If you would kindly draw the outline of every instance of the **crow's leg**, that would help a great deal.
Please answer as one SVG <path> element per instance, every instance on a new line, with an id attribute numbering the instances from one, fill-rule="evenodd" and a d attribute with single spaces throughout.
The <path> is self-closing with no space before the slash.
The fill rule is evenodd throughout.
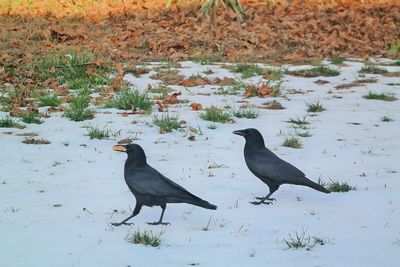
<path id="1" fill-rule="evenodd" d="M 259 200 L 263 200 L 276 201 L 276 199 L 274 198 L 270 198 L 270 196 L 271 196 L 273 192 L 272 193 L 270 192 L 267 196 L 263 197 L 255 197 L 255 199 Z"/>
<path id="2" fill-rule="evenodd" d="M 151 222 L 153 223 L 148 222 L 147 224 L 152 225 L 167 225 L 171 224 L 167 222 L 162 222 L 162 221 L 166 207 L 166 204 L 164 204 L 160 206 L 162 210 L 161 215 L 158 222 Z"/>
<path id="3" fill-rule="evenodd" d="M 275 186 L 270 186 L 270 191 L 268 195 L 264 197 L 256 197 L 254 198 L 260 201 L 254 201 L 250 202 L 251 204 L 258 205 L 262 204 L 266 204 L 268 205 L 273 203 L 271 202 L 265 202 L 268 201 L 273 201 L 277 200 L 274 198 L 270 198 L 270 197 L 274 192 L 278 190 L 279 186 L 277 186 L 273 185 Z"/>
<path id="4" fill-rule="evenodd" d="M 131 215 L 124 220 L 118 223 L 112 223 L 113 226 L 127 225 L 131 225 L 135 223 L 127 223 L 127 221 L 139 214 L 140 211 L 142 207 L 143 206 L 137 203 L 133 212 L 132 215 Z"/>

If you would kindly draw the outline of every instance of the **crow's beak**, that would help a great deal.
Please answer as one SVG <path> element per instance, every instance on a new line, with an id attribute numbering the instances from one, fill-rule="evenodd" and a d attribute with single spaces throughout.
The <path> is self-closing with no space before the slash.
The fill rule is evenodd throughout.
<path id="1" fill-rule="evenodd" d="M 232 132 L 234 133 L 232 134 L 240 135 L 241 136 L 245 136 L 245 134 L 243 130 L 237 130 Z"/>
<path id="2" fill-rule="evenodd" d="M 127 151 L 125 150 L 127 150 L 125 146 L 121 145 L 114 145 L 112 148 L 112 150 L 116 151 L 125 152 Z"/>

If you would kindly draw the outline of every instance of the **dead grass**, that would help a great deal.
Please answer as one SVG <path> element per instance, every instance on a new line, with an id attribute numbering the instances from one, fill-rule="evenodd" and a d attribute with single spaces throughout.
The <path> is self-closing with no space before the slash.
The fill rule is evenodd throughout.
<path id="1" fill-rule="evenodd" d="M 374 78 L 366 78 L 368 79 L 364 79 L 356 80 L 350 83 L 338 84 L 340 85 L 335 86 L 335 88 L 339 90 L 342 89 L 348 89 L 354 87 L 360 87 L 365 85 L 365 83 L 377 83 L 378 80 Z"/>
<path id="2" fill-rule="evenodd" d="M 162 81 L 164 85 L 177 85 L 185 78 L 177 73 L 180 71 L 171 69 L 167 69 L 161 71 L 156 74 L 150 76 L 151 79 L 160 80 Z"/>

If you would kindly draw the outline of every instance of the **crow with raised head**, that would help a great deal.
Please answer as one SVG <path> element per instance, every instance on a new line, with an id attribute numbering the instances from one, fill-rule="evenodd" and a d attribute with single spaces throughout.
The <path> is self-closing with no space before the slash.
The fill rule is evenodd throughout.
<path id="1" fill-rule="evenodd" d="M 249 128 L 247 129 L 234 131 L 233 133 L 245 137 L 245 142 L 244 153 L 245 161 L 250 171 L 268 186 L 270 191 L 269 194 L 264 197 L 255 197 L 260 201 L 254 201 L 250 203 L 257 205 L 262 204 L 271 204 L 271 202 L 265 202 L 268 201 L 276 200 L 269 197 L 283 184 L 289 184 L 307 186 L 323 193 L 331 193 L 329 191 L 320 185 L 308 179 L 304 173 L 289 163 L 280 158 L 271 151 L 265 147 L 264 139 L 259 131 L 253 128 Z"/>
<path id="2" fill-rule="evenodd" d="M 128 157 L 125 163 L 124 174 L 126 183 L 136 199 L 136 205 L 132 215 L 121 222 L 117 223 L 112 223 L 112 225 L 117 226 L 124 224 L 129 225 L 128 220 L 139 214 L 142 206 L 160 206 L 162 210 L 160 218 L 157 222 L 149 223 L 153 225 L 164 224 L 170 224 L 162 222 L 167 203 L 187 203 L 208 209 L 216 210 L 217 206 L 211 204 L 192 194 L 182 187 L 166 177 L 147 164 L 144 150 L 138 144 L 131 144 L 127 145 L 114 145 L 112 150 L 126 152 Z"/>

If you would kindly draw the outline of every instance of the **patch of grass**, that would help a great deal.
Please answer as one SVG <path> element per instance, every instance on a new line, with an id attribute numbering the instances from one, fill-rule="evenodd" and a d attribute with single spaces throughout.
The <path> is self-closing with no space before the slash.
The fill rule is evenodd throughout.
<path id="1" fill-rule="evenodd" d="M 314 243 L 314 247 L 316 245 L 320 245 L 322 246 L 326 244 L 327 242 L 328 241 L 323 238 L 317 236 L 313 236 L 312 238 Z"/>
<path id="2" fill-rule="evenodd" d="M 333 64 L 338 65 L 344 64 L 342 63 L 347 59 L 344 57 L 338 56 L 334 56 L 330 58 L 330 62 Z"/>
<path id="3" fill-rule="evenodd" d="M 303 249 L 310 250 L 316 246 L 317 245 L 324 245 L 328 243 L 328 241 L 321 237 L 317 236 L 311 236 L 306 233 L 306 230 L 302 230 L 300 233 L 296 231 L 295 230 L 294 235 L 289 234 L 289 238 L 283 240 L 287 247 L 287 249 Z"/>
<path id="4" fill-rule="evenodd" d="M 31 111 L 27 111 L 29 112 L 22 112 L 19 116 L 23 122 L 29 124 L 33 123 L 35 124 L 39 124 L 43 123 L 43 120 L 40 119 L 39 114 L 39 113 Z"/>
<path id="5" fill-rule="evenodd" d="M 390 47 L 389 52 L 391 55 L 395 57 L 395 55 L 396 57 L 399 52 L 400 54 L 400 43 L 392 43 Z"/>
<path id="6" fill-rule="evenodd" d="M 392 94 L 386 93 L 377 93 L 369 92 L 368 94 L 363 96 L 363 98 L 368 99 L 376 100 L 389 101 L 394 101 L 398 99 Z"/>
<path id="7" fill-rule="evenodd" d="M 241 92 L 242 91 L 246 90 L 247 86 L 247 84 L 241 81 L 236 81 L 234 84 L 226 87 L 219 87 L 214 93 L 214 94 L 221 95 L 239 95 Z"/>
<path id="8" fill-rule="evenodd" d="M 154 87 L 148 90 L 149 93 L 160 94 L 162 99 L 163 98 L 167 95 L 173 91 L 173 89 L 167 86 L 159 85 L 161 86 Z"/>
<path id="9" fill-rule="evenodd" d="M 47 107 L 45 106 L 55 107 L 59 106 L 61 104 L 61 100 L 59 99 L 58 95 L 54 94 L 50 94 L 42 97 L 38 99 L 38 103 L 40 107 Z"/>
<path id="10" fill-rule="evenodd" d="M 236 73 L 240 73 L 242 74 L 241 78 L 246 79 L 254 76 L 261 75 L 263 72 L 263 68 L 260 67 L 254 64 L 243 63 L 239 63 L 229 69 L 233 72 Z"/>
<path id="11" fill-rule="evenodd" d="M 95 55 L 87 51 L 80 52 L 76 51 L 69 51 L 62 54 L 53 54 L 39 60 L 33 61 L 31 68 L 35 70 L 34 75 L 35 78 L 42 82 L 50 78 L 55 78 L 61 83 L 66 85 L 70 89 L 80 89 L 91 86 L 91 85 L 96 86 L 106 85 L 110 80 L 106 77 L 108 70 L 104 66 L 100 67 L 95 64 Z"/>
<path id="12" fill-rule="evenodd" d="M 256 249 L 255 251 L 254 249 L 249 252 L 249 257 L 255 257 L 256 253 Z"/>
<path id="13" fill-rule="evenodd" d="M 90 125 L 85 127 L 87 128 L 87 136 L 89 136 L 91 140 L 92 139 L 96 139 L 100 140 L 105 139 L 112 137 L 116 138 L 115 137 L 119 136 L 121 131 L 112 131 L 111 129 L 107 128 L 107 125 L 100 127 L 98 125 L 94 126 Z"/>
<path id="14" fill-rule="evenodd" d="M 161 237 L 163 234 L 163 232 L 159 232 L 158 234 L 155 234 L 151 231 L 142 231 L 138 230 L 133 233 L 127 239 L 128 242 L 136 244 L 142 244 L 147 246 L 158 247 L 159 247 L 162 241 Z"/>
<path id="15" fill-rule="evenodd" d="M 167 69 L 165 70 L 161 70 L 156 74 L 151 75 L 150 77 L 151 79 L 160 80 L 166 85 L 173 85 L 177 84 L 184 79 L 184 76 L 177 74 L 180 72 L 177 70 L 171 69 Z"/>
<path id="16" fill-rule="evenodd" d="M 34 77 L 40 81 L 44 81 L 50 78 L 56 78 L 63 72 L 59 69 L 57 69 L 63 65 L 63 61 L 60 55 L 49 55 L 44 58 L 39 60 L 34 61 L 32 64 L 32 69 L 35 69 Z"/>
<path id="17" fill-rule="evenodd" d="M 307 125 L 310 123 L 307 121 L 307 117 L 306 116 L 302 118 L 296 117 L 298 118 L 294 119 L 292 118 L 287 121 L 289 123 L 295 124 L 298 125 Z"/>
<path id="18" fill-rule="evenodd" d="M 208 125 L 207 126 L 208 129 L 213 129 L 211 130 L 217 129 L 217 125 L 215 123 L 211 123 Z"/>
<path id="19" fill-rule="evenodd" d="M 245 108 L 241 108 L 234 110 L 232 110 L 232 115 L 237 118 L 255 119 L 256 118 L 259 116 L 259 112 L 256 109 L 249 107 Z"/>
<path id="20" fill-rule="evenodd" d="M 306 234 L 306 230 L 305 232 L 304 230 L 300 233 L 296 231 L 293 236 L 290 233 L 288 239 L 283 239 L 283 240 L 287 246 L 288 249 L 298 249 L 305 248 L 309 245 L 311 241 L 311 237 L 307 235 Z"/>
<path id="21" fill-rule="evenodd" d="M 156 116 L 154 116 L 153 123 L 160 128 L 160 133 L 168 133 L 181 128 L 181 126 L 178 120 L 178 117 L 176 116 L 171 116 L 168 114 L 164 114 L 160 117 Z"/>
<path id="22" fill-rule="evenodd" d="M 287 73 L 295 76 L 308 77 L 314 77 L 323 76 L 328 77 L 337 76 L 341 73 L 339 71 L 333 68 L 322 64 L 315 66 L 310 69 L 301 70 L 291 71 Z"/>
<path id="23" fill-rule="evenodd" d="M 210 75 L 214 73 L 214 71 L 210 69 L 209 69 L 208 69 L 202 73 L 205 73 L 203 74 Z"/>
<path id="24" fill-rule="evenodd" d="M 326 110 L 323 106 L 321 102 L 319 101 L 315 101 L 317 102 L 310 103 L 306 103 L 307 108 L 307 112 L 321 112 L 325 110 Z"/>
<path id="25" fill-rule="evenodd" d="M 347 192 L 351 190 L 355 190 L 356 189 L 355 187 L 350 185 L 346 182 L 343 182 L 330 180 L 327 185 L 327 189 L 332 192 Z"/>
<path id="26" fill-rule="evenodd" d="M 25 128 L 25 126 L 13 120 L 10 116 L 8 116 L 0 118 L 0 128 L 16 128 L 21 129 Z"/>
<path id="27" fill-rule="evenodd" d="M 350 185 L 346 182 L 335 181 L 331 179 L 330 180 L 329 182 L 324 181 L 320 178 L 318 178 L 317 183 L 332 192 L 347 192 L 351 190 L 356 190 L 356 188 L 355 187 Z"/>
<path id="28" fill-rule="evenodd" d="M 384 122 L 389 122 L 394 121 L 394 119 L 390 117 L 386 116 L 382 116 L 384 117 L 381 117 L 381 121 Z"/>
<path id="29" fill-rule="evenodd" d="M 369 61 L 365 61 L 360 71 L 358 72 L 360 73 L 377 74 L 381 74 L 389 72 L 385 69 L 380 68 L 374 63 Z"/>
<path id="30" fill-rule="evenodd" d="M 222 55 L 220 54 L 205 54 L 200 56 L 190 57 L 189 59 L 195 62 L 199 63 L 203 65 L 212 63 L 217 62 L 221 62 L 222 60 Z"/>
<path id="31" fill-rule="evenodd" d="M 204 112 L 200 114 L 200 118 L 204 120 L 209 121 L 224 123 L 231 121 L 231 113 L 227 111 L 224 111 L 214 106 L 212 106 L 207 108 L 206 108 Z"/>
<path id="32" fill-rule="evenodd" d="M 286 137 L 282 144 L 283 146 L 288 147 L 294 148 L 297 149 L 302 147 L 302 145 L 299 139 L 293 136 L 289 137 Z"/>
<path id="33" fill-rule="evenodd" d="M 71 120 L 76 122 L 80 121 L 89 120 L 94 118 L 94 112 L 90 109 L 88 108 L 90 103 L 90 98 L 89 94 L 87 90 L 80 90 L 72 99 L 66 112 L 64 112 L 63 116 L 66 117 Z"/>
<path id="34" fill-rule="evenodd" d="M 17 85 L 12 91 L 11 89 L 8 95 L 8 100 L 10 104 L 13 104 L 10 106 L 17 106 L 22 107 L 27 105 L 28 104 L 26 100 L 27 99 L 31 97 L 33 93 L 37 88 L 29 86 L 19 85 Z"/>
<path id="35" fill-rule="evenodd" d="M 275 69 L 277 68 L 273 68 L 271 69 L 264 69 L 262 75 L 264 79 L 268 80 L 272 80 L 276 81 L 277 80 L 281 80 L 287 70 L 283 68 Z"/>
<path id="36" fill-rule="evenodd" d="M 117 92 L 111 101 L 106 107 L 113 107 L 118 109 L 127 110 L 140 110 L 148 112 L 146 113 L 151 113 L 153 102 L 148 96 L 146 92 L 141 92 L 137 89 L 132 89 L 126 88 Z"/>
<path id="37" fill-rule="evenodd" d="M 6 97 L 4 97 L 4 93 L 3 92 L 1 96 L 0 94 L 0 110 L 6 112 L 8 112 L 11 108 L 12 110 L 12 104 L 10 100 Z"/>
<path id="38" fill-rule="evenodd" d="M 313 135 L 309 132 L 311 131 L 303 130 L 296 129 L 294 133 L 297 136 L 305 138 L 310 137 Z"/>
<path id="39" fill-rule="evenodd" d="M 74 90 L 79 90 L 85 88 L 89 88 L 90 86 L 90 84 L 89 79 L 83 78 L 77 78 L 75 79 L 66 81 L 66 85 L 69 89 Z"/>
<path id="40" fill-rule="evenodd" d="M 50 144 L 51 142 L 47 140 L 40 138 L 41 139 L 31 138 L 25 138 L 22 142 L 22 143 L 29 144 Z"/>

